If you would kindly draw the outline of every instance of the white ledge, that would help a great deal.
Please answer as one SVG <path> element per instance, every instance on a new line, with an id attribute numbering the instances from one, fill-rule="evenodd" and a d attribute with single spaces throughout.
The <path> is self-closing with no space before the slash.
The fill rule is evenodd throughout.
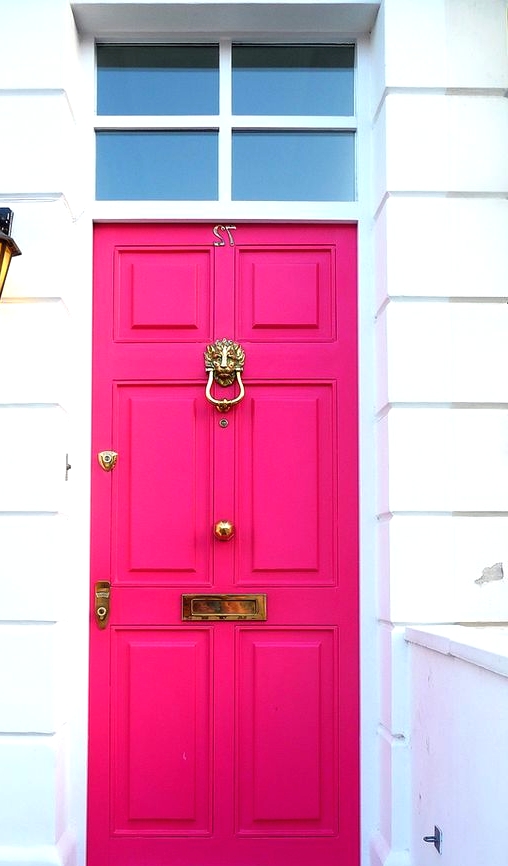
<path id="1" fill-rule="evenodd" d="M 443 625 L 441 626 L 429 626 L 407 627 L 405 631 L 405 638 L 407 642 L 446 655 L 462 660 L 508 678 L 508 627 L 491 625 L 480 626 Z"/>
<path id="2" fill-rule="evenodd" d="M 79 32 L 100 39 L 128 39 L 161 41 L 194 35 L 211 40 L 218 37 L 272 36 L 276 35 L 278 39 L 298 34 L 299 40 L 310 41 L 319 37 L 329 41 L 342 37 L 354 37 L 371 31 L 381 2 L 338 0 L 253 0 L 189 0 L 105 0 L 74 0 L 71 5 Z"/>

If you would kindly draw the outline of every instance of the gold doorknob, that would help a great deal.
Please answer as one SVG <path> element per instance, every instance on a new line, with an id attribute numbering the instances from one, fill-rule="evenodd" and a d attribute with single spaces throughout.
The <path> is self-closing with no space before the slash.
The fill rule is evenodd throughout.
<path id="1" fill-rule="evenodd" d="M 228 541 L 233 537 L 234 533 L 234 527 L 232 523 L 228 521 L 221 520 L 216 523 L 214 527 L 214 534 L 217 539 L 223 541 Z"/>

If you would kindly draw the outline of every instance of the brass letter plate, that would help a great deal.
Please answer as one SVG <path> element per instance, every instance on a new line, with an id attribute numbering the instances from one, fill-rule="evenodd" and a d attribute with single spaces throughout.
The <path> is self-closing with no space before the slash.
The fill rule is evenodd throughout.
<path id="1" fill-rule="evenodd" d="M 195 621 L 212 620 L 230 621 L 247 620 L 266 620 L 266 594 L 201 594 L 182 594 L 182 619 Z"/>

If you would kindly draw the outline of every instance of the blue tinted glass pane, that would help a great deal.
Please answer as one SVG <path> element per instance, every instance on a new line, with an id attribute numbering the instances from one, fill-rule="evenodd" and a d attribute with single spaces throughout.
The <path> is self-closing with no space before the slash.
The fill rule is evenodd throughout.
<path id="1" fill-rule="evenodd" d="M 242 132 L 233 133 L 233 200 L 351 201 L 355 199 L 355 133 L 329 132 Z"/>
<path id="2" fill-rule="evenodd" d="M 350 116 L 354 114 L 354 46 L 267 46 L 235 45 L 233 49 L 233 113 L 241 115 L 341 115 Z"/>
<path id="3" fill-rule="evenodd" d="M 219 102 L 218 46 L 120 46 L 97 46 L 97 114 L 102 115 L 172 115 L 217 114 Z"/>
<path id="4" fill-rule="evenodd" d="M 96 145 L 97 179 L 97 198 L 103 200 L 216 200 L 218 192 L 218 159 L 217 132 L 158 132 L 114 131 L 97 133 Z"/>

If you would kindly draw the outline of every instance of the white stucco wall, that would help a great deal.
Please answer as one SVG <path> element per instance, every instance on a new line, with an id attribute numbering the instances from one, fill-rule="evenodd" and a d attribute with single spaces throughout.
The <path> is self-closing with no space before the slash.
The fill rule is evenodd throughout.
<path id="1" fill-rule="evenodd" d="M 3 866 L 25 863 L 34 866 L 83 863 L 86 774 L 88 551 L 89 484 L 90 274 L 89 238 L 92 230 L 83 221 L 91 162 L 83 159 L 85 137 L 80 126 L 81 84 L 77 34 L 69 4 L 58 0 L 2 2 L 2 73 L 0 87 L 3 141 L 0 203 L 15 210 L 13 234 L 23 254 L 13 261 L 0 310 L 0 359 L 4 373 L 0 382 L 0 584 L 1 588 L 0 643 L 2 661 L 0 668 L 0 861 Z M 66 482 L 66 453 L 72 466 Z"/>
<path id="2" fill-rule="evenodd" d="M 412 841 L 410 668 L 404 635 L 406 624 L 508 620 L 508 579 L 477 583 L 485 568 L 501 562 L 507 570 L 508 406 L 505 384 L 507 334 L 508 122 L 505 0 L 384 0 L 371 37 L 361 39 L 359 78 L 359 203 L 343 208 L 306 208 L 301 219 L 359 219 L 360 225 L 362 494 L 363 800 L 363 866 L 421 866 L 421 854 Z M 85 833 L 90 419 L 91 238 L 93 217 L 163 218 L 161 209 L 139 205 L 139 215 L 93 203 L 93 26 L 101 27 L 101 36 L 158 35 L 166 3 L 75 3 L 81 36 L 77 32 L 69 0 L 0 0 L 3 38 L 0 102 L 5 129 L 0 204 L 15 209 L 14 236 L 24 255 L 13 262 L 0 311 L 0 431 L 0 578 L 1 594 L 0 743 L 0 864 L 83 866 Z M 372 4 L 332 2 L 301 4 L 299 18 L 286 0 L 261 15 L 236 0 L 229 5 L 207 0 L 196 14 L 192 3 L 172 3 L 170 19 L 181 35 L 195 27 L 213 35 L 268 32 L 287 38 L 289 30 L 319 39 L 340 25 L 346 38 L 373 19 Z M 377 441 L 377 502 L 372 481 L 374 436 Z M 269 210 L 272 218 L 287 218 L 288 206 Z M 179 218 L 196 216 L 184 204 Z M 73 466 L 65 482 L 65 454 Z M 252 218 L 267 216 L 253 204 Z M 164 212 L 179 219 L 178 206 Z"/>
<path id="3" fill-rule="evenodd" d="M 423 836 L 433 836 L 436 825 L 442 832 L 441 866 L 477 866 L 483 862 L 492 866 L 506 866 L 506 818 L 503 806 L 508 796 L 508 753 L 505 745 L 508 732 L 508 630 L 504 628 L 469 628 L 457 626 L 408 629 L 412 691 L 411 724 L 411 843 L 412 861 L 420 866 L 431 866 L 437 862 L 437 853 L 433 845 L 423 842 Z"/>
<path id="4" fill-rule="evenodd" d="M 379 739 L 382 785 L 379 831 L 372 844 L 373 863 L 424 864 L 422 850 L 411 844 L 410 827 L 413 810 L 410 763 L 412 684 L 403 627 L 406 623 L 495 622 L 508 620 L 508 584 L 506 579 L 477 583 L 485 570 L 499 562 L 507 569 L 507 394 L 503 379 L 508 324 L 506 234 L 508 226 L 508 165 L 503 155 L 508 138 L 506 4 L 495 0 L 477 2 L 450 0 L 386 0 L 376 23 L 373 115 L 375 280 L 377 295 L 378 574 L 382 699 Z"/>

